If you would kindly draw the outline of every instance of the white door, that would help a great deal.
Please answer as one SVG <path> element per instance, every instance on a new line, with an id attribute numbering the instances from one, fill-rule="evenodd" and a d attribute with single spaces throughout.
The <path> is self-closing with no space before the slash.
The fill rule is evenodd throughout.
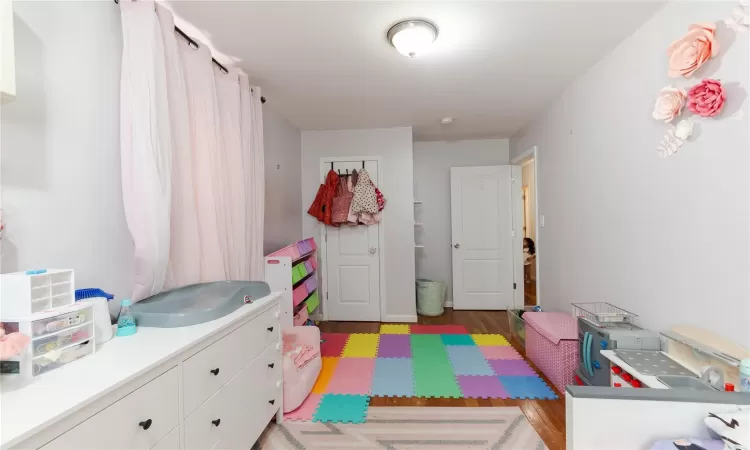
<path id="1" fill-rule="evenodd" d="M 326 254 L 325 271 L 327 295 L 326 303 L 328 320 L 343 321 L 380 321 L 380 267 L 379 224 L 374 225 L 343 226 L 337 227 L 325 226 Z M 343 174 L 349 171 L 362 169 L 362 161 L 352 162 L 333 162 L 333 169 Z M 373 182 L 378 183 L 378 161 L 365 161 L 365 167 Z M 322 169 L 324 176 L 331 168 L 331 164 L 327 162 Z"/>
<path id="2" fill-rule="evenodd" d="M 451 190 L 453 293 L 454 309 L 473 310 L 503 310 L 512 308 L 514 303 L 513 230 L 511 191 L 511 166 L 488 166 L 484 167 L 451 167 Z"/>

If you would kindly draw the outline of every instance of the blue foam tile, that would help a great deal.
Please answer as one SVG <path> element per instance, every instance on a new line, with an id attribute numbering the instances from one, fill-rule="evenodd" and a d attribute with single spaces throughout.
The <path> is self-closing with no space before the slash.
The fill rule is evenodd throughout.
<path id="1" fill-rule="evenodd" d="M 475 343 L 470 334 L 442 334 L 441 337 L 443 344 L 447 346 L 452 345 L 465 345 L 474 346 Z"/>
<path id="2" fill-rule="evenodd" d="M 363 395 L 331 394 L 324 394 L 321 399 L 318 407 L 313 417 L 313 422 L 352 423 L 364 423 L 366 418 L 369 405 L 369 396 Z"/>
<path id="3" fill-rule="evenodd" d="M 450 361 L 456 376 L 462 375 L 489 376 L 495 375 L 492 369 L 487 362 L 480 348 L 476 346 L 460 345 L 448 345 L 446 347 Z"/>
<path id="4" fill-rule="evenodd" d="M 371 388 L 371 395 L 382 397 L 410 397 L 414 396 L 414 378 L 412 362 L 412 358 L 377 358 Z"/>
<path id="5" fill-rule="evenodd" d="M 534 376 L 500 376 L 499 379 L 502 385 L 510 397 L 514 399 L 558 399 L 557 395 L 547 386 L 541 378 Z"/>

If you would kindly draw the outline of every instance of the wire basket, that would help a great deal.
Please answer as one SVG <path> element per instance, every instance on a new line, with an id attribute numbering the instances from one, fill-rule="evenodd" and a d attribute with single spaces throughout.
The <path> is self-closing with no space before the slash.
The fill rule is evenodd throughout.
<path id="1" fill-rule="evenodd" d="M 605 302 L 595 302 L 593 303 L 578 303 L 572 304 L 573 310 L 573 314 L 577 317 L 583 317 L 591 321 L 603 324 L 632 324 L 637 315 Z"/>

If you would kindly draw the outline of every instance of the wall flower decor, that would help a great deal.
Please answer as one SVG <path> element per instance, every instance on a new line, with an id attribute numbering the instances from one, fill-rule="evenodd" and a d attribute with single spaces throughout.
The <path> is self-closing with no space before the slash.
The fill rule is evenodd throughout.
<path id="1" fill-rule="evenodd" d="M 668 75 L 671 77 L 689 77 L 709 59 L 717 55 L 720 49 L 719 44 L 715 38 L 716 25 L 712 23 L 691 24 L 688 28 L 688 33 L 681 38 L 675 41 L 668 47 L 667 52 L 669 59 L 669 64 Z"/>
<path id="2" fill-rule="evenodd" d="M 739 5 L 734 8 L 731 14 L 731 16 L 724 21 L 728 28 L 733 29 L 739 32 L 746 33 L 750 28 L 750 1 L 746 0 L 741 0 Z"/>
<path id="3" fill-rule="evenodd" d="M 677 151 L 692 134 L 694 130 L 694 123 L 689 120 L 681 120 L 676 127 L 671 127 L 663 137 L 657 149 L 658 153 L 662 158 L 666 158 L 677 152 Z"/>
<path id="4" fill-rule="evenodd" d="M 690 88 L 688 92 L 688 109 L 695 114 L 704 117 L 712 117 L 718 114 L 723 108 L 726 97 L 725 91 L 719 80 L 705 79 L 698 84 Z"/>
<path id="5" fill-rule="evenodd" d="M 681 111 L 685 105 L 687 97 L 686 92 L 682 89 L 671 86 L 667 86 L 660 90 L 655 103 L 652 115 L 656 120 L 662 120 L 666 123 L 671 122 L 676 116 L 680 115 Z"/>

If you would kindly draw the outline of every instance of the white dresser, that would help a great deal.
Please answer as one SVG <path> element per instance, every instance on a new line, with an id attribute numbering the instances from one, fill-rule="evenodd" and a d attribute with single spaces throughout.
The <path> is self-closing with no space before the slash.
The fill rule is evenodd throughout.
<path id="1" fill-rule="evenodd" d="M 0 436 L 2 449 L 129 449 L 196 449 L 249 449 L 272 418 L 280 411 L 282 395 L 281 348 L 278 294 L 271 294 L 220 319 L 191 327 L 166 329 L 140 327 L 136 335 L 114 339 L 102 345 L 93 356 L 39 377 L 26 386 L 14 386 L 4 380 L 0 397 Z"/>

